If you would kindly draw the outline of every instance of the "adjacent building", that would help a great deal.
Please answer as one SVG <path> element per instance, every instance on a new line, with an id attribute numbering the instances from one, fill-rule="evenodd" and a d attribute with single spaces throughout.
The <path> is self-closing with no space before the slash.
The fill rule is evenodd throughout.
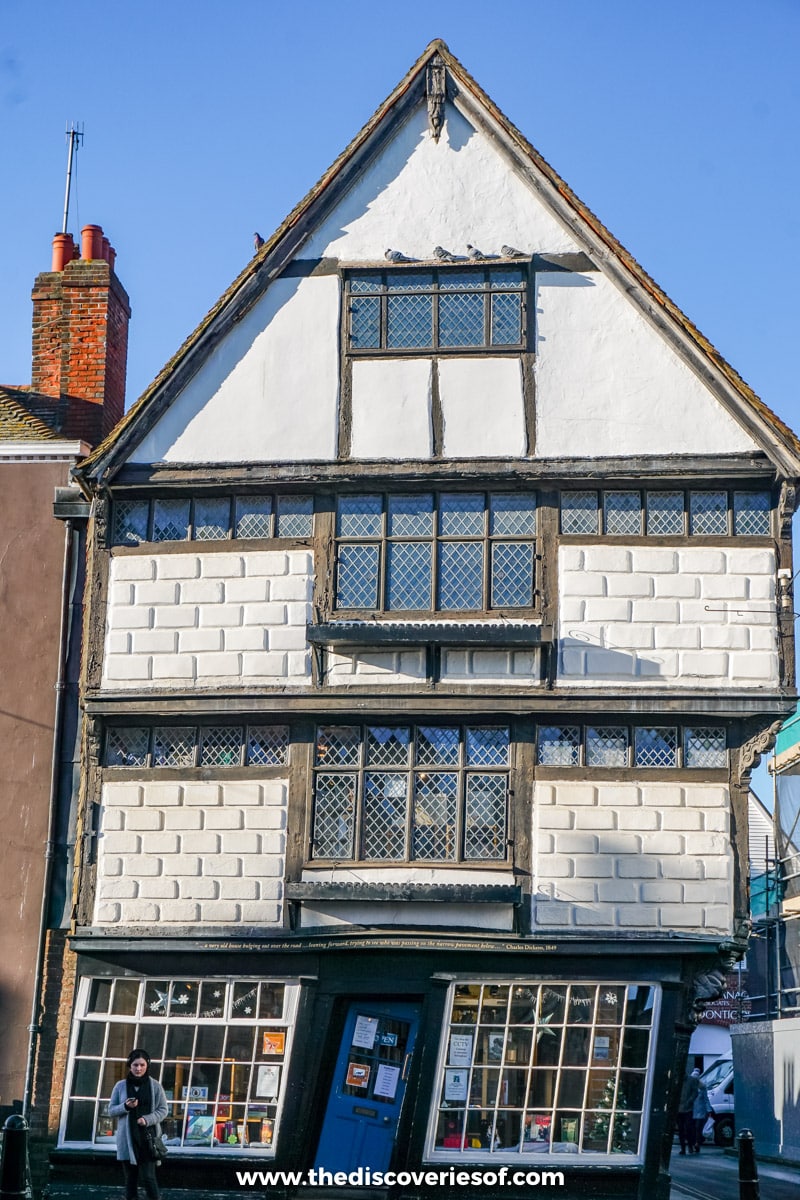
<path id="1" fill-rule="evenodd" d="M 223 1187 L 237 1164 L 291 1171 L 479 1171 L 485 1184 L 459 1182 L 460 1194 L 492 1195 L 491 1173 L 523 1171 L 507 1196 L 530 1186 L 523 1172 L 563 1169 L 569 1195 L 666 1195 L 673 1110 L 695 1016 L 717 993 L 748 940 L 747 808 L 749 771 L 795 703 L 790 529 L 800 458 L 798 442 L 505 117 L 440 41 L 434 43 L 243 272 L 138 402 L 75 474 L 90 505 L 76 906 L 67 959 L 76 975 L 51 1020 L 66 1068 L 51 1092 L 54 1197 L 116 1172 L 105 1103 L 133 1044 L 147 1047 L 169 1098 L 170 1166 L 181 1186 Z"/>

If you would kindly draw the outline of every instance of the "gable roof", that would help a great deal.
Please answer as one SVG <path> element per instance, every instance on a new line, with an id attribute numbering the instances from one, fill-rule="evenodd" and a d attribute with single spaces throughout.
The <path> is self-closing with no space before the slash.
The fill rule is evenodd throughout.
<path id="1" fill-rule="evenodd" d="M 59 441 L 62 437 L 41 419 L 28 409 L 23 399 L 34 395 L 25 389 L 4 387 L 0 384 L 0 441 L 24 442 Z"/>
<path id="2" fill-rule="evenodd" d="M 730 414 L 748 431 L 783 475 L 792 478 L 800 475 L 800 440 L 754 392 L 707 339 L 516 128 L 441 41 L 436 38 L 337 159 L 254 256 L 116 427 L 75 472 L 78 481 L 88 485 L 102 475 L 107 481 L 229 331 L 281 273 L 302 244 L 387 141 L 404 117 L 425 99 L 427 70 L 433 63 L 444 67 L 448 100 L 457 104 L 471 121 L 491 135 L 512 164 L 571 231 L 598 268 L 616 280 L 640 310 L 698 374 Z"/>

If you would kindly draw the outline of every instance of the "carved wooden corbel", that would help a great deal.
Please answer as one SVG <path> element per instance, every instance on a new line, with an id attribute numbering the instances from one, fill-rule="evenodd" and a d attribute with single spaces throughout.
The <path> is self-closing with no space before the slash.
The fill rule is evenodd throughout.
<path id="1" fill-rule="evenodd" d="M 793 483 L 786 480 L 782 482 L 778 506 L 778 535 L 782 540 L 790 541 L 792 536 L 792 518 L 797 506 L 796 490 Z"/>
<path id="2" fill-rule="evenodd" d="M 428 65 L 426 83 L 428 120 L 430 131 L 434 141 L 438 142 L 444 122 L 444 111 L 446 88 L 446 70 L 445 65 L 440 55 L 436 53 Z"/>
<path id="3" fill-rule="evenodd" d="M 783 721 L 774 721 L 766 730 L 762 730 L 752 738 L 742 744 L 739 750 L 735 777 L 736 783 L 743 784 L 746 776 L 759 761 L 762 755 L 772 749 Z"/>

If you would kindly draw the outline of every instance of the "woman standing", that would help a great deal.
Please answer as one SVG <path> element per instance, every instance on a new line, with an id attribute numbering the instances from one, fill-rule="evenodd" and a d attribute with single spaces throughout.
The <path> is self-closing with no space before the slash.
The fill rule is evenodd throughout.
<path id="1" fill-rule="evenodd" d="M 160 1123 L 168 1114 L 168 1105 L 164 1091 L 159 1082 L 149 1075 L 150 1057 L 145 1050 L 135 1047 L 127 1057 L 128 1073 L 126 1078 L 118 1082 L 113 1089 L 108 1108 L 109 1115 L 119 1118 L 116 1137 L 117 1159 L 123 1162 L 126 1185 L 126 1200 L 137 1200 L 139 1180 L 143 1184 L 148 1200 L 160 1200 L 155 1170 L 156 1164 L 150 1157 L 146 1132 L 149 1127 L 154 1127 L 158 1136 L 161 1132 Z"/>

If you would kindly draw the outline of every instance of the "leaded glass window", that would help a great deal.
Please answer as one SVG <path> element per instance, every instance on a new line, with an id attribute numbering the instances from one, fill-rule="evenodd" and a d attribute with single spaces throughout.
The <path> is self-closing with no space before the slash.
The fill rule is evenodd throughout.
<path id="1" fill-rule="evenodd" d="M 136 546 L 146 542 L 186 541 L 211 542 L 230 539 L 309 538 L 313 532 L 313 498 L 307 495 L 274 496 L 270 495 L 241 495 L 235 496 L 206 496 L 170 498 L 157 498 L 153 500 L 114 500 L 113 544 L 123 546 Z"/>
<path id="2" fill-rule="evenodd" d="M 85 979 L 80 980 L 59 1144 L 115 1150 L 115 1120 L 106 1112 L 114 1085 L 126 1077 L 128 1053 L 133 1046 L 143 1046 L 151 1056 L 151 1072 L 165 1090 L 169 1108 L 161 1130 L 171 1153 L 273 1154 L 278 1135 L 297 1004 L 298 986 L 288 981 L 251 978 L 157 978 Z"/>
<path id="3" fill-rule="evenodd" d="M 537 765 L 547 768 L 679 768 L 717 770 L 727 767 L 727 735 L 724 727 L 685 727 L 682 731 L 672 727 L 613 725 L 559 726 L 539 725 L 537 735 Z"/>
<path id="4" fill-rule="evenodd" d="M 350 609 L 392 612 L 470 612 L 530 608 L 534 606 L 536 502 L 534 493 L 450 492 L 446 493 L 342 495 L 337 508 L 336 608 L 341 611 Z"/>
<path id="5" fill-rule="evenodd" d="M 431 1117 L 428 1153 L 445 1157 L 477 1151 L 506 1158 L 514 1154 L 527 1157 L 569 1154 L 592 1159 L 642 1156 L 647 1116 L 648 1072 L 654 1054 L 659 988 L 639 983 L 508 981 L 460 982 L 452 985 L 442 1036 L 436 1107 Z"/>
<path id="6" fill-rule="evenodd" d="M 510 754 L 509 730 L 505 726 L 321 726 L 316 737 L 311 858 L 333 860 L 458 862 L 463 861 L 505 861 L 507 852 L 507 813 Z"/>
<path id="7" fill-rule="evenodd" d="M 561 533 L 571 535 L 603 535 L 629 537 L 678 537 L 687 534 L 694 537 L 769 536 L 771 504 L 769 491 L 753 491 L 658 489 L 641 491 L 609 489 L 605 491 L 585 490 L 564 491 L 561 495 Z"/>
<path id="8" fill-rule="evenodd" d="M 734 509 L 734 533 L 741 536 L 768 536 L 770 532 L 770 498 L 768 493 L 760 492 L 735 492 L 733 505 Z"/>
<path id="9" fill-rule="evenodd" d="M 104 765 L 108 767 L 142 767 L 146 768 L 212 766 L 218 767 L 239 766 L 283 766 L 288 762 L 289 729 L 285 726 L 202 725 L 189 726 L 110 726 L 106 733 Z"/>
<path id="10" fill-rule="evenodd" d="M 441 351 L 459 352 L 490 347 L 495 350 L 522 349 L 525 342 L 527 270 L 521 267 L 476 267 L 462 268 L 409 269 L 352 273 L 347 279 L 345 293 L 349 350 L 353 353 Z"/>

